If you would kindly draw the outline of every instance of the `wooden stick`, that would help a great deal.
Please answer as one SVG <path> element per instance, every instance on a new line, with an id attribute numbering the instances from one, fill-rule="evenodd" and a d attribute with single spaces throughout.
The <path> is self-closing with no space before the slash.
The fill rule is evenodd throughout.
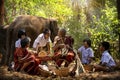
<path id="1" fill-rule="evenodd" d="M 74 51 L 76 55 L 75 58 L 76 56 L 76 61 L 75 62 L 77 67 L 76 71 L 78 76 L 80 73 L 86 73 L 86 72 L 83 66 L 79 57 L 77 53 L 77 50 L 74 49 Z"/>

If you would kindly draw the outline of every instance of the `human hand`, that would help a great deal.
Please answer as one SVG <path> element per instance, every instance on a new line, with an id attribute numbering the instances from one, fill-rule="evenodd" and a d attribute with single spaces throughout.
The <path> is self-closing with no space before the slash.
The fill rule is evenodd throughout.
<path id="1" fill-rule="evenodd" d="M 69 45 L 65 45 L 66 48 L 69 48 Z"/>
<path id="2" fill-rule="evenodd" d="M 65 44 L 60 44 L 60 48 L 61 48 L 65 47 Z"/>
<path id="3" fill-rule="evenodd" d="M 52 52 L 48 51 L 47 50 L 47 54 L 50 54 Z"/>
<path id="4" fill-rule="evenodd" d="M 24 60 L 21 59 L 17 62 L 21 63 L 25 61 Z"/>

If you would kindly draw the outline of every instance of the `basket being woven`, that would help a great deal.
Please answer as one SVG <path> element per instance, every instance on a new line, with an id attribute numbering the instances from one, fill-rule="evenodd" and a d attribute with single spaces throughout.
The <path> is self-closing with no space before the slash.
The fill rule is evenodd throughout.
<path id="1" fill-rule="evenodd" d="M 93 71 L 93 67 L 95 66 L 92 65 L 83 65 L 85 70 L 88 71 Z"/>
<path id="2" fill-rule="evenodd" d="M 51 76 L 51 75 L 50 71 L 42 70 L 44 69 L 39 69 L 40 71 L 40 75 L 43 77 L 47 77 Z"/>
<path id="3" fill-rule="evenodd" d="M 62 68 L 56 69 L 55 72 L 57 76 L 63 77 L 67 77 L 69 74 L 69 68 L 68 67 L 64 67 Z"/>
<path id="4" fill-rule="evenodd" d="M 63 77 L 67 77 L 69 74 L 69 67 L 59 67 L 59 68 L 54 70 L 57 76 Z M 65 60 L 63 61 L 68 62 L 64 59 L 60 59 L 61 60 Z M 58 65 L 56 64 L 55 64 L 56 66 Z"/>
<path id="5" fill-rule="evenodd" d="M 39 52 L 38 55 L 39 57 L 43 57 L 47 56 L 47 52 L 43 50 Z"/>

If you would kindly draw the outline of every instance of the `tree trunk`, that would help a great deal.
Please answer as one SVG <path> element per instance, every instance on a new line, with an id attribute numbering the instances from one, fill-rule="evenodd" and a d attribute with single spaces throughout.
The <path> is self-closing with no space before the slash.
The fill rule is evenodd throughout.
<path id="1" fill-rule="evenodd" d="M 3 25 L 4 21 L 4 0 L 0 0 L 0 25 Z"/>
<path id="2" fill-rule="evenodd" d="M 117 0 L 117 9 L 118 15 L 118 19 L 120 22 L 120 0 Z M 119 34 L 119 54 L 120 52 L 120 32 Z M 119 22 L 118 26 L 119 29 L 120 24 Z"/>
<path id="3" fill-rule="evenodd" d="M 119 3 L 120 5 L 120 0 L 117 0 L 117 6 L 118 18 L 120 21 L 120 6 Z"/>
<path id="4" fill-rule="evenodd" d="M 120 33 L 119 35 L 119 56 L 120 54 Z"/>

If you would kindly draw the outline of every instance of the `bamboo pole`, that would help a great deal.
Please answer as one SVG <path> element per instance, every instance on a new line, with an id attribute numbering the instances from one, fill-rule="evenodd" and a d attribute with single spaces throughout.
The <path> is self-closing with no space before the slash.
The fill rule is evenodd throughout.
<path id="1" fill-rule="evenodd" d="M 76 57 L 75 57 L 76 69 L 77 67 L 76 72 L 76 76 L 80 74 L 81 73 L 86 73 L 85 69 L 84 68 L 80 59 L 78 55 L 77 50 L 74 50 Z"/>

